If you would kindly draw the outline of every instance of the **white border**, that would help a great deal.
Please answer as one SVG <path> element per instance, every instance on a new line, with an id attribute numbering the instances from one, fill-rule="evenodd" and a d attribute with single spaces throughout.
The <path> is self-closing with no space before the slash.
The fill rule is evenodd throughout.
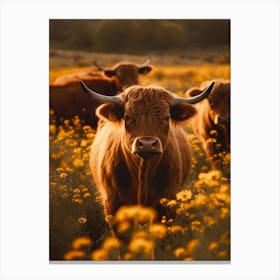
<path id="1" fill-rule="evenodd" d="M 278 0 L 262 1 L 123 1 L 12 1 L 1 1 L 1 181 L 0 205 L 1 213 L 1 247 L 0 279 L 14 279 L 138 279 L 279 279 L 279 151 L 279 21 L 279 4 Z M 174 264 L 104 265 L 99 264 L 89 265 L 59 265 L 49 264 L 48 257 L 48 82 L 48 20 L 51 18 L 230 18 L 232 29 L 232 57 L 232 205 L 232 255 L 230 264 Z"/>

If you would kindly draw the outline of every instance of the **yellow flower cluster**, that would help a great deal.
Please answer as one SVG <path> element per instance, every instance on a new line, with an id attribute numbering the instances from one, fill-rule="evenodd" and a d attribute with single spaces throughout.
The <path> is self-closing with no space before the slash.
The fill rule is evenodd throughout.
<path id="1" fill-rule="evenodd" d="M 138 222 L 139 224 L 143 224 L 148 222 L 152 222 L 156 217 L 157 216 L 156 211 L 152 208 L 148 207 L 144 207 L 140 205 L 132 205 L 128 206 L 122 206 L 117 212 L 115 216 L 115 223 L 119 223 L 130 220 L 134 220 Z"/>
<path id="2" fill-rule="evenodd" d="M 115 260 L 119 260 L 120 258 L 120 252 L 119 250 L 121 246 L 121 242 L 115 237 L 108 237 L 104 242 L 101 248 L 96 250 L 92 252 L 91 257 L 92 260 L 96 261 Z"/>
<path id="3" fill-rule="evenodd" d="M 87 237 L 79 237 L 74 240 L 73 241 L 71 245 L 72 249 L 66 253 L 64 255 L 64 260 L 80 260 L 85 258 L 87 254 L 83 249 L 87 250 L 88 249 L 93 245 L 92 240 Z"/>
<path id="4" fill-rule="evenodd" d="M 189 134 L 188 139 L 193 148 L 192 169 L 190 175 L 189 184 L 172 198 L 162 197 L 159 202 L 166 211 L 166 216 L 158 217 L 156 211 L 152 208 L 136 205 L 124 205 L 119 209 L 114 217 L 107 217 L 108 221 L 112 224 L 116 232 L 116 236 L 105 238 L 101 247 L 91 252 L 92 241 L 83 235 L 73 240 L 70 250 L 64 254 L 64 260 L 162 260 L 216 260 L 229 259 L 229 245 L 230 189 L 229 172 L 230 154 L 216 155 L 222 158 L 223 168 L 213 168 L 206 157 L 200 142 L 196 136 Z M 68 236 L 76 236 L 77 229 L 72 229 L 73 219 L 83 232 L 88 220 L 88 206 L 99 207 L 100 198 L 92 188 L 92 178 L 88 163 L 90 146 L 95 135 L 95 131 L 90 126 L 81 126 L 80 120 L 76 119 L 71 122 L 67 120 L 63 126 L 58 127 L 51 123 L 49 130 L 50 134 L 50 193 L 53 215 L 63 215 L 59 213 L 69 213 L 69 227 L 65 230 L 60 229 L 62 240 L 66 231 L 72 231 Z M 215 137 L 215 131 L 210 131 L 211 137 Z M 62 221 L 67 220 L 68 216 L 64 216 Z M 157 217 L 160 222 L 155 223 Z M 54 231 L 57 236 L 60 232 Z"/>
<path id="5" fill-rule="evenodd" d="M 197 239 L 193 239 L 189 241 L 185 247 L 179 247 L 174 250 L 174 254 L 177 260 L 178 259 L 188 261 L 195 259 L 192 257 L 194 253 L 194 252 L 199 245 L 199 240 Z"/>

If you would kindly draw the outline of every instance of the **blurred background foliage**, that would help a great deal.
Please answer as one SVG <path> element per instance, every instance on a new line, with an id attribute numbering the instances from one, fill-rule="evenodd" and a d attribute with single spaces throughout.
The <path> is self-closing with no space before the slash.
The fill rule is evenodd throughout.
<path id="1" fill-rule="evenodd" d="M 53 19 L 49 21 L 50 33 L 50 49 L 56 49 L 91 51 L 107 53 L 120 53 L 135 54 L 154 51 L 164 51 L 168 50 L 169 52 L 188 49 L 196 47 L 212 47 L 230 44 L 230 20 L 219 19 L 215 20 L 211 19 L 195 20 L 110 20 L 64 20 L 55 20 Z"/>

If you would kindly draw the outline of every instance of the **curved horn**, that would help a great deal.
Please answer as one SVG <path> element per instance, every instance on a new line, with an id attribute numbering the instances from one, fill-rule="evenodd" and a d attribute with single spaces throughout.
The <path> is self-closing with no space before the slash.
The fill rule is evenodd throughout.
<path id="1" fill-rule="evenodd" d="M 198 95 L 192 97 L 186 98 L 175 98 L 172 103 L 171 105 L 176 105 L 182 103 L 196 104 L 204 99 L 209 95 L 212 90 L 214 86 L 215 82 L 212 82 L 203 92 Z"/>
<path id="2" fill-rule="evenodd" d="M 148 57 L 147 60 L 142 64 L 137 67 L 144 67 L 148 65 L 149 65 L 150 61 L 150 60 Z"/>
<path id="3" fill-rule="evenodd" d="M 101 66 L 95 61 L 93 61 L 93 64 L 99 69 L 97 70 L 104 71 L 105 69 L 105 68 Z"/>
<path id="4" fill-rule="evenodd" d="M 88 88 L 84 82 L 80 80 L 80 85 L 83 90 L 92 97 L 96 100 L 102 103 L 112 103 L 123 106 L 123 100 L 120 98 L 116 96 L 108 96 L 100 94 L 97 93 Z"/>

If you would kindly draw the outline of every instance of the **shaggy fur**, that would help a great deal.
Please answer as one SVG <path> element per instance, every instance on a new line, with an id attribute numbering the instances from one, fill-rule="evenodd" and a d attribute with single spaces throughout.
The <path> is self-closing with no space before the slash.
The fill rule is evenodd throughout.
<path id="1" fill-rule="evenodd" d="M 194 115 L 196 111 L 194 107 L 185 103 L 172 106 L 172 101 L 175 95 L 163 88 L 132 86 L 119 95 L 124 101 L 124 105 L 103 104 L 97 110 L 97 114 L 100 119 L 95 139 L 91 147 L 90 160 L 90 166 L 95 183 L 101 194 L 104 207 L 105 215 L 114 215 L 121 206 L 139 203 L 156 209 L 161 213 L 159 199 L 163 197 L 172 198 L 184 186 L 189 172 L 191 161 L 191 151 L 185 132 L 180 123 Z M 145 160 L 132 153 L 132 148 L 135 137 L 149 136 L 159 138 L 163 152 L 159 155 L 155 155 L 149 159 Z M 142 192 L 139 193 L 139 182 L 141 178 Z"/>
<path id="2" fill-rule="evenodd" d="M 223 152 L 230 152 L 230 80 L 216 80 L 215 85 L 208 98 L 199 103 L 195 105 L 198 113 L 196 115 L 192 120 L 192 126 L 193 130 L 202 142 L 204 148 L 208 156 L 212 157 L 216 154 Z M 200 93 L 204 88 L 208 86 L 209 82 L 203 82 L 200 88 L 192 88 L 187 91 L 187 96 L 194 96 Z M 214 138 L 216 142 L 209 141 L 208 138 Z"/>

